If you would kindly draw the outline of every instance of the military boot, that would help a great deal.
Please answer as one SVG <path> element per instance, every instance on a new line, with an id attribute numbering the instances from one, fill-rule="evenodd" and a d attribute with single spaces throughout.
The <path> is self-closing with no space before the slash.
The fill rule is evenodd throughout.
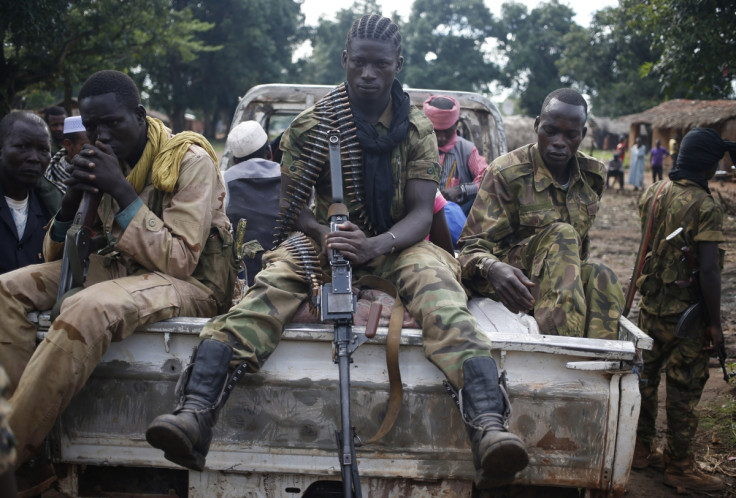
<path id="1" fill-rule="evenodd" d="M 632 469 L 641 470 L 651 467 L 661 471 L 664 469 L 664 459 L 662 451 L 654 447 L 643 442 L 637 438 L 636 440 L 634 454 L 631 467 Z"/>
<path id="2" fill-rule="evenodd" d="M 475 485 L 479 490 L 499 485 L 508 484 L 513 478 L 514 474 L 526 467 L 529 461 L 525 445 L 519 437 L 507 430 L 507 425 L 510 414 L 510 404 L 504 389 L 499 383 L 498 371 L 494 360 L 490 357 L 475 357 L 463 362 L 464 386 L 459 395 L 459 404 L 470 439 L 476 473 Z"/>
<path id="3" fill-rule="evenodd" d="M 151 446 L 163 450 L 165 458 L 181 466 L 202 472 L 211 441 L 213 428 L 224 399 L 220 399 L 228 376 L 228 368 L 233 352 L 228 344 L 205 338 L 194 352 L 192 362 L 182 373 L 177 386 L 179 403 L 173 413 L 159 416 L 150 424 L 146 432 L 146 438 Z"/>
<path id="4" fill-rule="evenodd" d="M 707 475 L 697 468 L 692 456 L 683 460 L 677 461 L 673 461 L 665 454 L 665 462 L 664 483 L 671 487 L 677 488 L 677 492 L 693 492 L 697 493 L 708 492 L 716 492 L 724 489 L 724 484 L 722 480 L 714 476 Z"/>

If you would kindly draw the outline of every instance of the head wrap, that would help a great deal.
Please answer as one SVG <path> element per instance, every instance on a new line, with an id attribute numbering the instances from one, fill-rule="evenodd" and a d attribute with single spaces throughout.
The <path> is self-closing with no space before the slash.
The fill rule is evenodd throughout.
<path id="1" fill-rule="evenodd" d="M 452 127 L 459 119 L 460 113 L 460 109 L 458 101 L 452 97 L 439 95 L 432 95 L 423 103 L 423 113 L 429 118 L 433 125 L 433 128 L 437 130 L 446 130 Z M 450 109 L 440 109 L 430 104 L 435 98 L 444 98 L 453 102 L 453 107 Z"/>
<path id="2" fill-rule="evenodd" d="M 268 136 L 259 123 L 251 120 L 240 123 L 231 130 L 227 137 L 227 145 L 232 151 L 234 158 L 243 158 L 248 156 L 261 149 L 268 140 Z"/>
<path id="3" fill-rule="evenodd" d="M 715 130 L 707 128 L 694 128 L 688 132 L 682 140 L 677 158 L 676 166 L 669 174 L 670 179 L 688 179 L 697 183 L 707 191 L 709 191 L 707 184 L 708 178 L 703 174 L 708 170 L 724 156 L 725 152 L 729 152 L 734 160 L 736 153 L 736 142 L 727 141 L 722 139 Z"/>

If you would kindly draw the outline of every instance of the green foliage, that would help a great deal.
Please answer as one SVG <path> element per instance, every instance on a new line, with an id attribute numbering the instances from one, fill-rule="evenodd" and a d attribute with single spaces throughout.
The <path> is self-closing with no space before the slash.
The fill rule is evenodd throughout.
<path id="1" fill-rule="evenodd" d="M 651 74 L 658 79 L 663 93 L 687 98 L 704 99 L 730 98 L 734 96 L 733 84 L 736 67 L 736 31 L 733 26 L 736 15 L 736 3 L 728 0 L 621 0 L 621 9 L 631 10 L 630 27 L 643 33 L 651 33 L 652 50 L 659 54 L 651 66 Z"/>
<path id="2" fill-rule="evenodd" d="M 190 12 L 173 9 L 170 0 L 128 0 L 122 4 L 119 0 L 79 0 L 72 2 L 57 0 L 3 0 L 0 4 L 0 26 L 4 43 L 3 56 L 0 60 L 0 114 L 7 112 L 17 92 L 27 89 L 42 88 L 63 88 L 67 100 L 71 98 L 72 88 L 93 72 L 102 69 L 126 70 L 138 64 L 143 57 L 174 51 L 189 59 L 206 48 L 194 35 L 211 27 L 191 18 Z"/>
<path id="3" fill-rule="evenodd" d="M 381 12 L 376 0 L 357 0 L 348 8 L 338 10 L 335 15 L 335 19 L 320 18 L 317 27 L 309 29 L 309 39 L 312 45 L 312 53 L 308 60 L 301 60 L 301 70 L 298 74 L 299 83 L 335 85 L 345 80 L 345 71 L 341 64 L 341 54 L 345 48 L 346 36 L 354 20 L 365 14 Z"/>
<path id="4" fill-rule="evenodd" d="M 482 0 L 466 0 L 462 2 L 448 2 L 444 0 L 414 0 L 408 24 L 403 28 L 405 63 L 404 74 L 401 78 L 405 84 L 417 88 L 430 88 L 450 90 L 480 91 L 487 90 L 491 81 L 500 77 L 499 67 L 489 59 L 485 45 L 493 30 L 493 16 Z"/>
<path id="5" fill-rule="evenodd" d="M 495 33 L 499 42 L 499 47 L 507 61 L 503 68 L 504 76 L 503 83 L 510 84 L 520 92 L 520 106 L 522 111 L 528 115 L 537 115 L 544 99 L 550 91 L 563 86 L 569 86 L 570 81 L 562 76 L 557 66 L 557 61 L 562 57 L 570 40 L 575 39 L 580 43 L 582 28 L 573 22 L 574 11 L 557 0 L 552 0 L 546 3 L 541 3 L 529 13 L 525 5 L 513 2 L 503 4 L 501 20 L 496 26 Z"/>
<path id="6" fill-rule="evenodd" d="M 643 70 L 659 56 L 650 49 L 652 35 L 634 30 L 628 25 L 632 20 L 633 12 L 618 8 L 608 8 L 597 12 L 588 28 L 583 30 L 575 30 L 565 35 L 565 45 L 563 56 L 555 63 L 565 80 L 572 82 L 581 90 L 591 95 L 592 110 L 596 115 L 617 116 L 638 112 L 659 104 L 662 98 L 658 81 Z"/>
<path id="7" fill-rule="evenodd" d="M 732 448 L 736 447 L 736 398 L 732 395 L 727 395 L 726 401 L 721 404 L 712 404 L 698 408 L 701 413 L 700 418 L 700 430 L 712 432 L 716 435 L 722 446 L 726 448 Z"/>

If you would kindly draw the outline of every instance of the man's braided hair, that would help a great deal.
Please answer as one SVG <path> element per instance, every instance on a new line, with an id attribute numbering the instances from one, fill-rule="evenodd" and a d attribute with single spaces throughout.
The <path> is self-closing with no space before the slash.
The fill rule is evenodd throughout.
<path id="1" fill-rule="evenodd" d="M 350 43 L 353 38 L 377 40 L 378 41 L 389 41 L 397 50 L 397 56 L 401 56 L 401 36 L 398 26 L 390 19 L 377 14 L 367 14 L 354 21 L 348 33 L 346 41 L 346 50 L 350 50 Z"/>

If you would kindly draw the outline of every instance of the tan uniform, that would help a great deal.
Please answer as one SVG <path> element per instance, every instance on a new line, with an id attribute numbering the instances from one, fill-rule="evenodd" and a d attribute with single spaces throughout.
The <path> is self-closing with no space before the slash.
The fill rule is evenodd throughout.
<path id="1" fill-rule="evenodd" d="M 105 257 L 92 255 L 87 279 L 83 290 L 65 299 L 58 318 L 53 322 L 43 342 L 36 348 L 36 327 L 25 318 L 29 311 L 50 309 L 55 304 L 60 274 L 63 243 L 55 243 L 47 233 L 44 247 L 47 263 L 28 267 L 0 276 L 0 363 L 6 368 L 15 392 L 10 400 L 13 411 L 9 422 L 18 439 L 19 465 L 36 453 L 60 412 L 83 386 L 111 342 L 123 340 L 141 325 L 177 316 L 213 316 L 217 310 L 211 280 L 218 280 L 220 275 L 201 276 L 195 271 L 203 262 L 222 259 L 220 253 L 213 253 L 211 240 L 230 228 L 224 209 L 225 188 L 218 168 L 203 149 L 192 145 L 182 161 L 174 193 L 162 194 L 154 189 L 149 178 L 139 197 L 143 202 L 124 230 L 114 218 L 119 206 L 105 195 L 97 213 L 116 241 L 117 252 Z"/>

